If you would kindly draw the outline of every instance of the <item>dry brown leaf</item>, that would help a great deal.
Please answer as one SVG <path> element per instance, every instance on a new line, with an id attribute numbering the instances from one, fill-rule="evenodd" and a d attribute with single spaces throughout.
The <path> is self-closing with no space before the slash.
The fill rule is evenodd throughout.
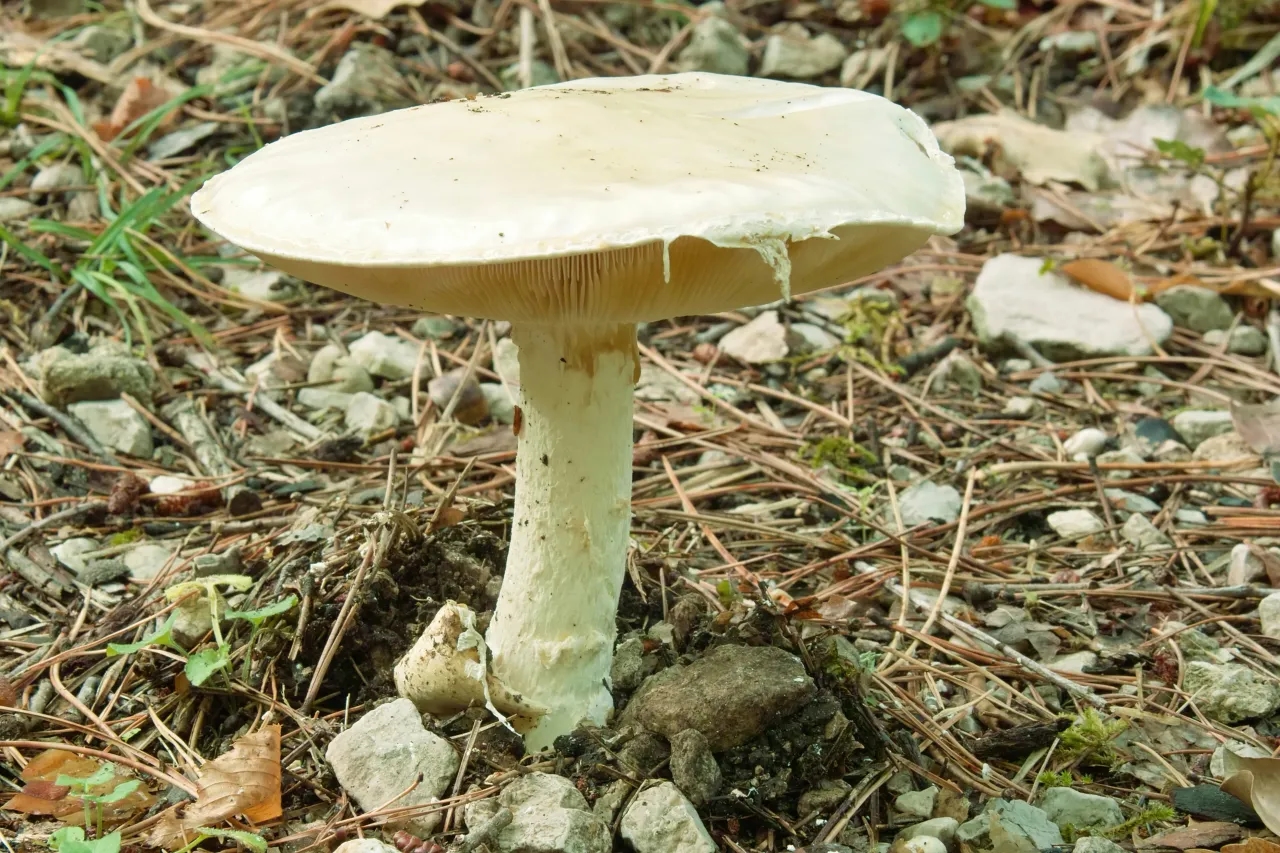
<path id="1" fill-rule="evenodd" d="M 1248 446 L 1257 453 L 1265 455 L 1280 452 L 1280 401 L 1254 405 L 1240 404 L 1232 400 L 1229 404 L 1229 409 L 1235 429 Z"/>
<path id="2" fill-rule="evenodd" d="M 1129 302 L 1135 293 L 1130 275 L 1115 264 L 1101 259 L 1079 259 L 1060 266 L 1061 272 L 1086 288 L 1124 302 Z"/>
<path id="3" fill-rule="evenodd" d="M 105 121 L 94 122 L 93 126 L 99 137 L 105 141 L 111 141 L 133 122 L 171 100 L 172 95 L 146 77 L 134 77 L 125 88 L 116 103 L 110 117 Z M 171 112 L 160 122 L 161 129 L 173 123 L 177 116 L 176 112 Z"/>
<path id="4" fill-rule="evenodd" d="M 1252 806 L 1266 827 L 1280 836 L 1280 758 L 1248 758 L 1239 756 L 1229 750 L 1224 750 L 1224 768 L 1227 778 L 1220 786 L 1221 790 Z M 1262 851 L 1250 851 L 1250 853 L 1262 853 Z"/>
<path id="5" fill-rule="evenodd" d="M 17 686 L 8 678 L 4 676 L 0 676 L 0 706 L 12 707 L 16 707 L 19 699 L 19 692 Z"/>
<path id="6" fill-rule="evenodd" d="M 197 780 L 197 798 L 180 816 L 174 808 L 163 814 L 149 840 L 153 845 L 167 847 L 198 827 L 215 825 L 234 815 L 240 815 L 250 822 L 261 823 L 282 815 L 281 790 L 280 744 L 280 725 L 271 725 L 237 740 L 228 752 L 205 765 Z"/>
<path id="7" fill-rule="evenodd" d="M 1217 849 L 1223 844 L 1234 841 L 1242 837 L 1244 829 L 1235 823 L 1213 821 L 1200 823 L 1177 829 L 1143 840 L 1138 844 L 1138 848 L 1175 848 L 1185 851 L 1195 848 Z"/>
<path id="8" fill-rule="evenodd" d="M 70 824 L 78 825 L 83 822 L 84 804 L 80 798 L 68 796 L 69 789 L 54 783 L 60 774 L 84 780 L 91 776 L 103 765 L 94 758 L 58 749 L 49 749 L 39 754 L 29 762 L 21 775 L 24 785 L 24 789 L 2 805 L 4 809 L 26 814 L 52 816 Z M 155 798 L 141 786 L 116 802 L 100 804 L 97 809 L 105 823 L 112 824 L 126 820 L 151 807 Z M 119 768 L 107 782 L 89 788 L 90 793 L 100 795 L 112 792 L 119 785 L 134 778 Z"/>
<path id="9" fill-rule="evenodd" d="M 0 432 L 0 461 L 6 460 L 9 456 L 22 450 L 25 442 L 25 436 L 20 432 L 15 430 Z"/>
<path id="10" fill-rule="evenodd" d="M 1221 848 L 1221 853 L 1280 853 L 1280 844 L 1267 839 L 1252 837 L 1237 843 L 1230 844 Z"/>

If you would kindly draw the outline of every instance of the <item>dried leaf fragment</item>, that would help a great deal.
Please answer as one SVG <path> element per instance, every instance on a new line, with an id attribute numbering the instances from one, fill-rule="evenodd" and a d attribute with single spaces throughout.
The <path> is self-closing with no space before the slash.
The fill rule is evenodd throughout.
<path id="1" fill-rule="evenodd" d="M 1221 848 L 1221 853 L 1280 853 L 1280 844 L 1270 840 L 1256 837 L 1251 837 L 1240 842 L 1227 845 Z"/>
<path id="2" fill-rule="evenodd" d="M 94 131 L 105 141 L 110 141 L 115 138 L 131 124 L 172 99 L 171 94 L 146 77 L 134 77 L 125 87 L 117 101 L 108 120 L 93 123 Z M 170 112 L 160 123 L 161 128 L 171 125 L 176 118 L 176 113 Z"/>
<path id="3" fill-rule="evenodd" d="M 1076 282 L 1089 289 L 1127 303 L 1133 298 L 1135 291 L 1130 275 L 1113 263 L 1105 260 L 1088 258 L 1075 260 L 1060 266 L 1061 272 Z"/>
<path id="4" fill-rule="evenodd" d="M 1240 756 L 1227 749 L 1224 753 L 1224 768 L 1227 779 L 1220 785 L 1221 789 L 1253 807 L 1266 827 L 1274 833 L 1280 834 L 1280 758 L 1248 758 Z M 1250 853 L 1262 853 L 1262 851 L 1250 851 Z"/>
<path id="5" fill-rule="evenodd" d="M 419 7 L 427 0 L 332 0 L 316 8 L 315 13 L 336 9 L 343 9 L 363 15 L 375 20 L 379 20 L 383 18 L 396 8 L 402 6 Z"/>
<path id="6" fill-rule="evenodd" d="M 197 798 L 179 817 L 176 807 L 163 814 L 150 838 L 150 843 L 156 846 L 167 847 L 200 827 L 213 826 L 234 815 L 240 815 L 250 822 L 261 823 L 282 815 L 281 790 L 280 744 L 280 725 L 271 725 L 237 740 L 229 751 L 205 765 L 197 780 Z"/>
<path id="7" fill-rule="evenodd" d="M 1234 400 L 1229 403 L 1229 409 L 1236 431 L 1250 448 L 1256 452 L 1265 455 L 1280 452 L 1280 400 L 1256 405 L 1238 404 Z"/>

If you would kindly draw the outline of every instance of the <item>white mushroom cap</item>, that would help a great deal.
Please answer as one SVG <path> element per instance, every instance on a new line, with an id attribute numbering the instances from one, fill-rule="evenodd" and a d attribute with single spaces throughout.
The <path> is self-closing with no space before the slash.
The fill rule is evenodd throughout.
<path id="1" fill-rule="evenodd" d="M 963 225 L 964 197 L 961 178 L 920 117 L 888 100 L 859 91 L 715 74 L 692 73 L 572 81 L 507 94 L 414 107 L 290 135 L 267 146 L 205 184 L 190 203 L 198 220 L 227 239 L 300 278 L 368 299 L 436 312 L 514 321 L 581 320 L 632 322 L 731 309 L 774 300 L 781 290 L 802 293 L 866 275 L 920 248 L 931 234 L 953 234 Z"/>

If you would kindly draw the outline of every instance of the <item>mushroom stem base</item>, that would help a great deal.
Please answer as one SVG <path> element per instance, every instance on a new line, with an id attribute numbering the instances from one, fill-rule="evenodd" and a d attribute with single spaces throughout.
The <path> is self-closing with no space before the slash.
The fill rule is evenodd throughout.
<path id="1" fill-rule="evenodd" d="M 508 558 L 500 597 L 486 637 L 494 676 L 509 689 L 548 710 L 525 737 L 527 749 L 542 749 L 584 720 L 602 724 L 612 708 L 609 680 L 616 629 L 616 611 L 625 569 L 629 537 L 632 448 L 633 389 L 639 372 L 633 324 L 524 324 L 513 327 L 521 368 L 521 408 L 514 517 Z"/>

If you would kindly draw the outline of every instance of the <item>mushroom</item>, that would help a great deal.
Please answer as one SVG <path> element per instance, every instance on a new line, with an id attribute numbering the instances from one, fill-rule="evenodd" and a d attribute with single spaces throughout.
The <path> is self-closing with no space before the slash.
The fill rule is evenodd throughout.
<path id="1" fill-rule="evenodd" d="M 409 108 L 298 133 L 270 144 L 209 181 L 192 198 L 191 208 L 202 224 L 288 274 L 365 299 L 433 312 L 510 321 L 521 367 L 521 410 L 514 512 L 505 578 L 486 636 L 489 672 L 474 675 L 503 685 L 509 706 L 539 709 L 524 725 L 526 747 L 540 750 L 584 720 L 600 724 L 612 710 L 609 675 L 629 542 L 634 386 L 639 376 L 636 323 L 737 309 L 848 282 L 902 259 L 936 234 L 953 234 L 963 225 L 962 179 L 923 121 L 904 107 L 862 91 L 703 73 L 684 73 L 575 81 Z M 420 708 L 433 688 L 416 681 Z"/>

